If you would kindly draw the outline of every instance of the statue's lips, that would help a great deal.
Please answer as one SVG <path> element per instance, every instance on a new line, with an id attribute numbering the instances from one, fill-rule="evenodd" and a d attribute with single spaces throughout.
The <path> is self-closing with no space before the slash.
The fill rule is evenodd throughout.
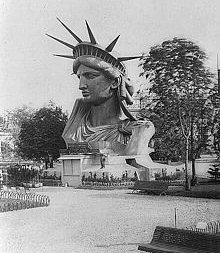
<path id="1" fill-rule="evenodd" d="M 82 96 L 84 97 L 88 97 L 89 95 L 89 93 L 87 92 L 82 92 Z"/>

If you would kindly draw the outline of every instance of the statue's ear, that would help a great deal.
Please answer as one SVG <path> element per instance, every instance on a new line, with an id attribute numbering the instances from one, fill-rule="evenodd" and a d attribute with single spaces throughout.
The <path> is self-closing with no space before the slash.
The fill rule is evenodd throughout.
<path id="1" fill-rule="evenodd" d="M 113 81 L 110 86 L 113 90 L 114 89 L 118 88 L 119 84 L 117 79 L 113 80 Z"/>

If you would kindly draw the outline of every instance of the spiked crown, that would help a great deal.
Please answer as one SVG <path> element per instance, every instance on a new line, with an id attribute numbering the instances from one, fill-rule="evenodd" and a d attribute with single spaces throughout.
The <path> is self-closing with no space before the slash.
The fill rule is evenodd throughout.
<path id="1" fill-rule="evenodd" d="M 72 45 L 59 39 L 48 34 L 45 34 L 48 36 L 53 39 L 70 48 L 73 50 L 73 55 L 60 55 L 56 54 L 55 56 L 57 56 L 71 59 L 75 60 L 82 56 L 88 56 L 100 59 L 111 65 L 111 66 L 119 71 L 122 75 L 126 75 L 126 69 L 124 63 L 123 65 L 123 61 L 131 60 L 134 59 L 139 58 L 142 56 L 126 57 L 115 57 L 112 53 L 112 51 L 120 35 L 115 38 L 106 48 L 104 48 L 97 43 L 95 38 L 87 22 L 85 20 L 90 40 L 90 42 L 87 42 L 83 41 L 74 33 L 58 18 L 57 19 L 74 38 L 79 43 L 75 46 Z"/>

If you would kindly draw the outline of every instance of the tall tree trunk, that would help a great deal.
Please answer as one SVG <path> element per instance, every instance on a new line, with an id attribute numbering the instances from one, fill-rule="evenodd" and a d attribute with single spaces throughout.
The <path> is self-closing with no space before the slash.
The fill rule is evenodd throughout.
<path id="1" fill-rule="evenodd" d="M 195 162 L 196 160 L 194 155 L 193 154 L 192 161 L 192 177 L 191 184 L 193 187 L 196 183 L 196 177 Z"/>
<path id="2" fill-rule="evenodd" d="M 186 145 L 185 160 L 185 190 L 188 191 L 190 190 L 190 185 L 188 173 L 188 169 L 189 157 L 189 139 L 187 136 L 186 141 Z"/>
<path id="3" fill-rule="evenodd" d="M 195 163 L 194 144 L 194 132 L 193 123 L 194 121 L 192 116 L 191 121 L 191 150 L 190 154 L 191 152 L 191 156 L 190 159 L 191 157 L 192 167 L 192 181 L 191 179 L 192 185 L 195 185 L 196 179 Z"/>
<path id="4" fill-rule="evenodd" d="M 181 109 L 180 107 L 178 108 L 179 112 L 179 118 L 181 126 L 181 130 L 184 138 L 185 140 L 185 190 L 190 190 L 190 185 L 188 173 L 189 154 L 189 147 L 190 131 L 190 123 L 184 130 L 183 120 L 181 116 Z M 191 119 L 191 112 L 189 116 Z"/>

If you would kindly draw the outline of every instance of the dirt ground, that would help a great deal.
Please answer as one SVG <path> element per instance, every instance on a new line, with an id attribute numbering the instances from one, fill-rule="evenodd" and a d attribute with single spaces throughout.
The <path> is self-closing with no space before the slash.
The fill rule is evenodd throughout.
<path id="1" fill-rule="evenodd" d="M 150 241 L 154 230 L 157 225 L 174 227 L 174 210 L 176 207 L 177 213 L 177 228 L 183 228 L 195 224 L 199 221 L 204 221 L 208 222 L 213 221 L 220 220 L 220 200 L 202 199 L 171 196 L 130 195 L 131 190 L 107 190 L 103 191 L 55 187 L 44 187 L 32 191 L 50 196 L 51 202 L 50 206 L 10 212 L 4 213 L 0 213 L 0 252 L 9 253 L 24 253 L 53 252 L 94 253 L 139 252 L 136 247 L 140 243 L 146 243 Z"/>

